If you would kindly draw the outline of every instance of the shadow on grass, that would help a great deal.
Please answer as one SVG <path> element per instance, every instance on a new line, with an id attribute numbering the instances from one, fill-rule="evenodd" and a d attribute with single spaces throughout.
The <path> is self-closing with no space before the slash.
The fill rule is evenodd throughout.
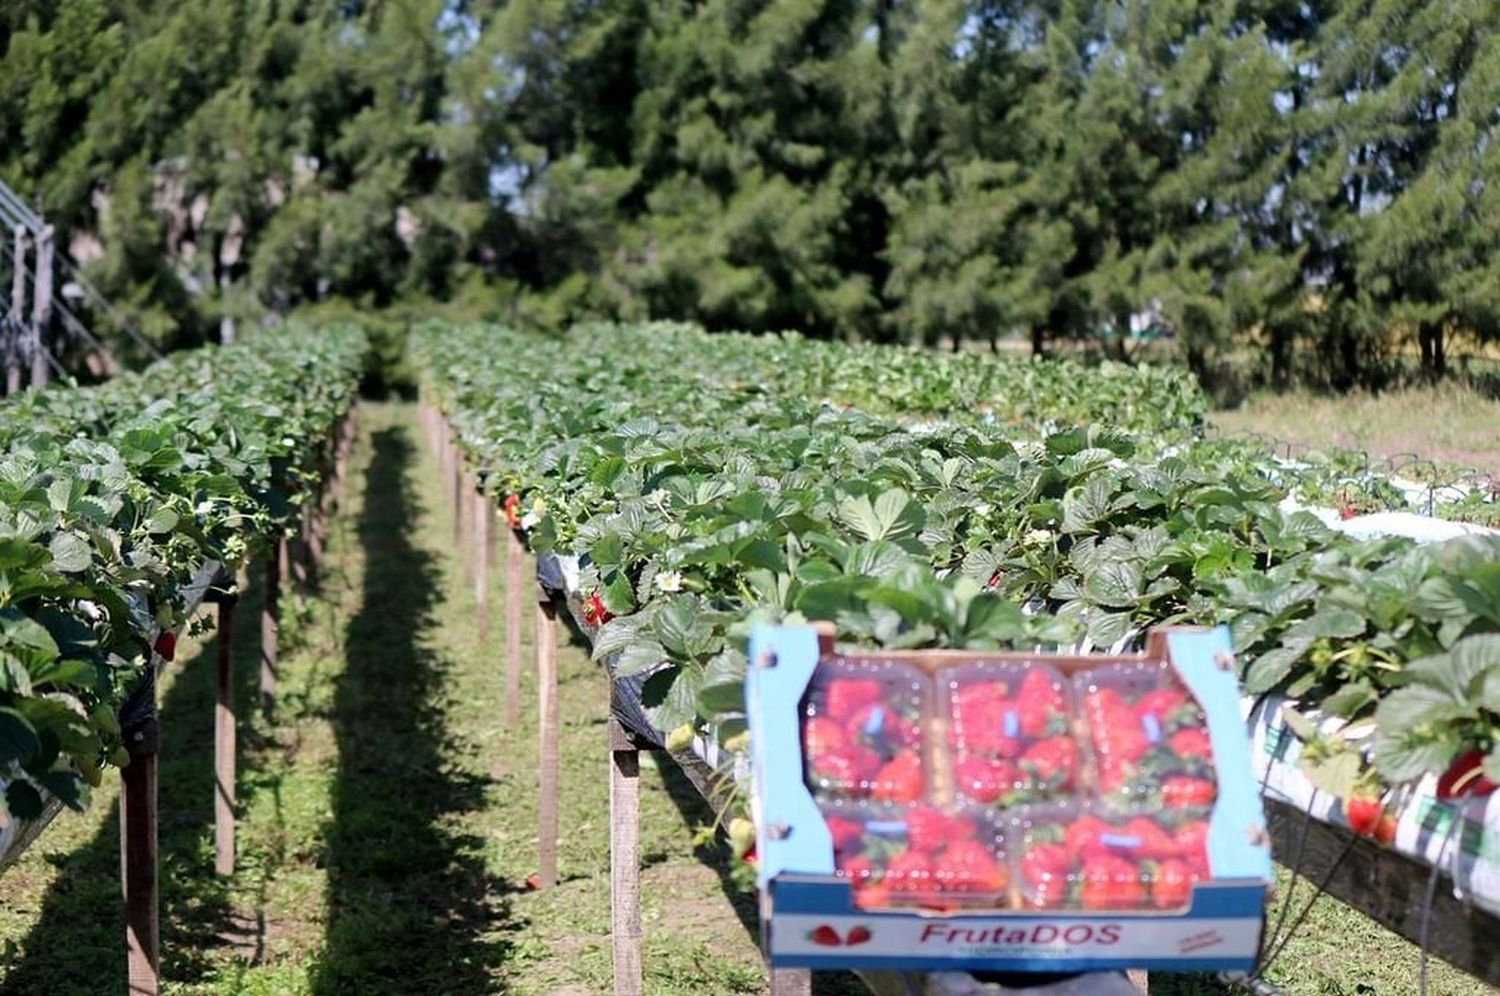
<path id="1" fill-rule="evenodd" d="M 232 916 L 227 883 L 213 873 L 214 718 L 217 644 L 211 640 L 198 655 L 173 667 L 180 672 L 161 701 L 162 749 L 159 760 L 159 867 L 162 975 L 175 983 L 198 983 L 216 975 L 225 949 L 240 949 L 253 959 L 262 933 Z M 126 981 L 124 908 L 121 896 L 118 804 L 113 804 L 103 826 L 87 844 L 48 859 L 61 871 L 47 892 L 38 921 L 19 946 L 20 954 L 8 967 L 2 993 L 61 996 L 123 990 Z M 235 697 L 242 711 L 256 699 L 260 597 L 256 589 L 240 599 L 235 618 Z"/>
<path id="2" fill-rule="evenodd" d="M 440 563 L 408 538 L 419 509 L 410 477 L 414 456 L 411 440 L 403 430 L 388 428 L 375 431 L 358 536 L 366 557 L 362 609 L 349 623 L 345 642 L 346 666 L 335 691 L 333 723 L 340 761 L 327 829 L 328 919 L 325 950 L 312 980 L 317 994 L 445 993 L 457 996 L 495 991 L 491 971 L 505 958 L 505 942 L 486 938 L 507 912 L 504 884 L 490 882 L 483 863 L 484 840 L 456 828 L 447 816 L 483 807 L 486 779 L 458 770 L 436 691 L 443 682 L 446 662 L 423 638 L 438 635 L 432 612 L 443 583 Z"/>

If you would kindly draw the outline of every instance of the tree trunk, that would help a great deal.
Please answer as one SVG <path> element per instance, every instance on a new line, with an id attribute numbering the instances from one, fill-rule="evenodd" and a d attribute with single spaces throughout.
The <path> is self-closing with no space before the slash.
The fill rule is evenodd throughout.
<path id="1" fill-rule="evenodd" d="M 1285 327 L 1278 324 L 1271 326 L 1271 379 L 1273 388 L 1279 391 L 1286 389 L 1290 380 L 1290 335 Z"/>
<path id="2" fill-rule="evenodd" d="M 1436 378 L 1441 380 L 1446 374 L 1445 335 L 1445 327 L 1440 324 L 1433 329 L 1433 371 Z"/>
<path id="3" fill-rule="evenodd" d="M 1033 324 L 1030 329 L 1030 342 L 1033 356 L 1044 356 L 1046 353 L 1046 337 L 1044 327 L 1040 324 Z"/>

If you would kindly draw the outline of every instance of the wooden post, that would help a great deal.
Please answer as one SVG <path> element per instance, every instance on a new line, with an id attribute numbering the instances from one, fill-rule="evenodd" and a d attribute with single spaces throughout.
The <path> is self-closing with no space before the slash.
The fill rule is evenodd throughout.
<path id="1" fill-rule="evenodd" d="M 556 658 L 557 631 L 556 608 L 548 593 L 540 589 L 535 618 L 535 652 L 537 669 L 539 720 L 538 888 L 547 888 L 556 885 L 557 871 L 559 724 Z"/>
<path id="2" fill-rule="evenodd" d="M 643 996 L 642 934 L 640 899 L 639 810 L 639 749 L 621 723 L 612 714 L 607 722 L 610 752 L 610 807 L 611 929 L 615 996 Z"/>
<path id="3" fill-rule="evenodd" d="M 235 865 L 236 737 L 236 721 L 234 703 L 233 633 L 236 598 L 232 593 L 224 593 L 219 600 L 217 698 L 215 714 L 215 870 L 218 875 L 228 876 L 233 874 Z"/>
<path id="4" fill-rule="evenodd" d="M 475 575 L 476 627 L 479 641 L 482 645 L 488 636 L 489 616 L 489 581 L 491 550 L 493 539 L 494 511 L 487 496 L 476 490 L 473 501 L 473 512 L 476 523 L 476 558 Z"/>
<path id="5" fill-rule="evenodd" d="M 155 705 L 155 682 L 157 658 L 153 655 L 145 681 L 130 695 L 121 711 L 121 726 L 124 745 L 131 758 L 121 772 L 122 788 L 119 800 L 122 891 L 126 909 L 126 929 L 128 992 L 133 996 L 157 996 L 159 989 L 158 817 L 157 798 L 160 727 Z"/>
<path id="6" fill-rule="evenodd" d="M 11 294 L 11 315 L 13 322 L 10 332 L 11 339 L 4 357 L 6 363 L 5 379 L 6 394 L 15 395 L 22 387 L 21 324 L 25 311 L 25 276 L 26 230 L 24 226 L 16 225 L 13 231 L 14 238 L 13 255 L 13 278 Z"/>
<path id="7" fill-rule="evenodd" d="M 52 310 L 55 231 L 52 225 L 46 225 L 36 238 L 36 263 L 34 268 L 33 313 L 31 336 L 31 383 L 33 387 L 42 387 L 49 381 L 51 372 L 48 361 L 51 348 L 49 335 Z"/>
<path id="8" fill-rule="evenodd" d="M 122 792 L 120 798 L 122 880 L 126 909 L 128 990 L 131 996 L 156 996 L 159 991 L 159 958 L 157 800 L 158 756 L 153 754 L 134 756 L 122 773 Z"/>
<path id="9" fill-rule="evenodd" d="M 513 530 L 505 529 L 505 571 L 505 612 L 506 674 L 504 720 L 507 726 L 514 726 L 520 721 L 520 677 L 521 673 L 523 602 L 522 586 L 524 552 Z"/>
<path id="10" fill-rule="evenodd" d="M 460 560 L 462 565 L 464 534 L 464 479 L 462 457 L 455 441 L 450 443 L 452 448 L 450 481 L 451 489 L 451 506 L 454 542 L 460 553 Z"/>
<path id="11" fill-rule="evenodd" d="M 266 581 L 261 618 L 261 662 L 259 680 L 259 690 L 262 708 L 268 712 L 274 708 L 276 695 L 281 584 L 286 555 L 286 538 L 278 535 L 277 541 L 267 555 L 266 568 Z"/>

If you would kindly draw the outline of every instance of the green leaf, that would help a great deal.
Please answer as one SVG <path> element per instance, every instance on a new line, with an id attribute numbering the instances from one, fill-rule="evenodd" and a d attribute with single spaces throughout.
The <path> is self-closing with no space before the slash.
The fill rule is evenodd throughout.
<path id="1" fill-rule="evenodd" d="M 838 511 L 840 521 L 867 540 L 894 539 L 915 535 L 920 531 L 925 519 L 920 506 L 913 503 L 904 490 L 892 489 L 881 493 L 873 503 L 865 496 L 847 496 L 840 501 Z"/>
<path id="2" fill-rule="evenodd" d="M 84 780 L 71 772 L 52 770 L 32 776 L 42 787 L 69 808 L 77 812 L 82 812 L 88 807 L 90 799 L 90 788 Z"/>
<path id="3" fill-rule="evenodd" d="M 1143 578 L 1141 564 L 1132 560 L 1104 559 L 1084 579 L 1084 589 L 1088 596 L 1100 605 L 1113 608 L 1133 607 L 1141 591 Z"/>
<path id="4" fill-rule="evenodd" d="M 6 789 L 6 805 L 12 816 L 22 820 L 31 820 L 39 818 L 44 811 L 44 801 L 38 790 L 25 780 L 17 780 L 9 783 Z"/>
<path id="5" fill-rule="evenodd" d="M 1339 798 L 1346 798 L 1351 794 L 1363 767 L 1359 754 L 1352 750 L 1344 750 L 1322 760 L 1311 760 L 1305 754 L 1299 766 L 1314 786 Z"/>
<path id="6" fill-rule="evenodd" d="M 23 764 L 42 748 L 36 731 L 30 722 L 19 712 L 10 708 L 0 708 L 0 772 L 5 769 L 7 762 Z"/>
<path id="7" fill-rule="evenodd" d="M 92 561 L 92 552 L 89 546 L 75 534 L 68 532 L 61 532 L 54 535 L 48 547 L 52 555 L 52 566 L 54 570 L 66 573 L 80 572 L 88 568 Z"/>
<path id="8" fill-rule="evenodd" d="M 1301 650 L 1286 647 L 1276 647 L 1262 654 L 1248 665 L 1245 676 L 1245 688 L 1249 693 L 1258 694 L 1270 691 L 1282 683 L 1292 672 L 1301 655 Z"/>
<path id="9" fill-rule="evenodd" d="M 610 664 L 612 673 L 619 676 L 628 676 L 652 669 L 668 661 L 668 653 L 662 645 L 653 640 L 639 640 L 632 643 L 622 651 L 619 657 Z"/>
<path id="10" fill-rule="evenodd" d="M 648 677 L 642 688 L 641 701 L 651 722 L 657 729 L 670 730 L 687 723 L 694 722 L 697 717 L 696 707 L 702 679 L 701 671 L 692 667 L 670 667 L 662 670 Z"/>

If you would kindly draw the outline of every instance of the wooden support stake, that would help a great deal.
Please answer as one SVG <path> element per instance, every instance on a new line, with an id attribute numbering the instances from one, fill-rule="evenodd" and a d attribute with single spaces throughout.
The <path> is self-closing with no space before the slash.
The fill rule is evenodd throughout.
<path id="1" fill-rule="evenodd" d="M 643 991 L 642 936 L 640 897 L 639 810 L 639 750 L 623 726 L 612 714 L 607 723 L 611 757 L 609 777 L 610 794 L 611 929 L 615 996 L 641 996 Z"/>
<path id="2" fill-rule="evenodd" d="M 555 605 L 545 592 L 540 592 L 535 617 L 535 652 L 537 669 L 539 721 L 538 888 L 547 888 L 556 885 L 557 874 L 559 723 L 557 680 L 557 625 Z"/>
<path id="3" fill-rule="evenodd" d="M 464 480 L 462 459 L 455 442 L 452 448 L 450 481 L 451 487 L 451 507 L 455 546 L 459 549 L 461 560 L 464 540 Z"/>
<path id="4" fill-rule="evenodd" d="M 504 722 L 512 728 L 520 721 L 520 684 L 522 651 L 523 583 L 524 551 L 513 531 L 507 528 L 505 532 L 505 617 L 506 673 Z"/>
<path id="5" fill-rule="evenodd" d="M 261 618 L 261 662 L 259 678 L 259 691 L 262 708 L 268 712 L 274 708 L 276 695 L 281 584 L 287 553 L 287 540 L 282 535 L 268 554 L 266 565 L 266 581 Z"/>
<path id="6" fill-rule="evenodd" d="M 474 517 L 476 521 L 476 557 L 475 576 L 476 626 L 479 640 L 482 644 L 487 639 L 489 623 L 489 582 L 491 551 L 493 540 L 494 511 L 487 496 L 475 491 L 473 503 Z"/>
<path id="7" fill-rule="evenodd" d="M 14 243 L 12 260 L 13 266 L 13 277 L 11 295 L 11 313 L 18 324 L 24 314 L 25 302 L 25 284 L 26 230 L 24 226 L 16 225 L 13 230 Z M 13 396 L 22 388 L 23 380 L 22 359 L 20 353 L 20 342 L 12 340 L 4 352 L 6 361 L 5 379 L 5 392 Z M 8 334 L 20 336 L 19 324 Z"/>
<path id="8" fill-rule="evenodd" d="M 218 875 L 228 876 L 233 874 L 235 865 L 236 727 L 233 687 L 233 637 L 235 598 L 228 594 L 219 603 L 217 697 L 215 717 L 215 870 Z"/>
<path id="9" fill-rule="evenodd" d="M 36 259 L 34 268 L 32 329 L 31 336 L 31 386 L 44 387 L 50 379 L 51 369 L 49 363 L 52 348 L 50 331 L 53 301 L 53 273 L 55 246 L 55 228 L 48 223 L 36 237 L 35 246 Z"/>
<path id="10" fill-rule="evenodd" d="M 157 803 L 158 756 L 153 752 L 133 756 L 122 772 L 122 790 L 119 803 L 121 830 L 122 881 L 126 910 L 128 992 L 133 996 L 156 996 L 159 992 L 158 823 Z"/>

